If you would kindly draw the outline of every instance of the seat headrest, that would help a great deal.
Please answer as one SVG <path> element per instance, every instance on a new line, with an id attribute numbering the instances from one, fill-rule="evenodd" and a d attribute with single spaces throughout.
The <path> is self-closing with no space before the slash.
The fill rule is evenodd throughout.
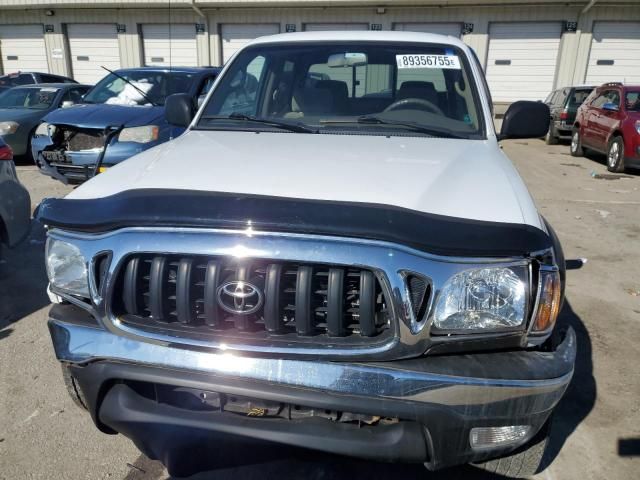
<path id="1" fill-rule="evenodd" d="M 419 98 L 427 100 L 433 103 L 437 103 L 437 94 L 433 82 L 419 81 L 404 81 L 401 85 L 397 95 L 397 99 L 400 100 L 408 98 Z"/>
<path id="2" fill-rule="evenodd" d="M 346 83 L 342 81 L 336 80 L 320 80 L 316 82 L 315 88 L 318 89 L 327 90 L 333 95 L 334 99 L 344 99 L 348 98 L 348 88 Z"/>

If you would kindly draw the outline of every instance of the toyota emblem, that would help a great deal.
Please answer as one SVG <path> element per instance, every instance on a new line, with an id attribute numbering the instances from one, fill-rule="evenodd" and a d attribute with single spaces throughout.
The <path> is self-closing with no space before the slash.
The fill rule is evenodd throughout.
<path id="1" fill-rule="evenodd" d="M 259 288 L 249 282 L 243 281 L 229 281 L 220 286 L 217 291 L 217 297 L 219 306 L 224 310 L 235 315 L 249 315 L 259 310 L 263 303 L 263 295 Z"/>

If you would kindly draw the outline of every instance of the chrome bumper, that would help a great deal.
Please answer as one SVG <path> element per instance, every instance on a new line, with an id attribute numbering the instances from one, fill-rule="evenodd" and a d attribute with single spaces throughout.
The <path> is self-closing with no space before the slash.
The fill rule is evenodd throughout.
<path id="1" fill-rule="evenodd" d="M 276 387 L 311 390 L 323 395 L 354 396 L 369 400 L 400 401 L 404 403 L 441 405 L 466 416 L 502 416 L 516 413 L 530 415 L 549 411 L 558 403 L 571 379 L 576 350 L 575 333 L 570 329 L 556 351 L 548 354 L 537 352 L 516 352 L 521 355 L 531 355 L 532 363 L 519 357 L 524 370 L 534 364 L 561 363 L 563 374 L 550 378 L 525 379 L 531 372 L 522 371 L 522 379 L 502 378 L 483 368 L 488 378 L 471 377 L 429 372 L 429 359 L 376 363 L 353 363 L 245 357 L 230 353 L 213 353 L 182 348 L 171 344 L 154 344 L 120 336 L 99 328 L 68 323 L 50 318 L 49 325 L 57 358 L 63 362 L 81 365 L 99 361 L 116 362 L 204 374 L 217 378 L 241 380 Z M 452 373 L 455 369 L 457 356 L 451 356 Z"/>

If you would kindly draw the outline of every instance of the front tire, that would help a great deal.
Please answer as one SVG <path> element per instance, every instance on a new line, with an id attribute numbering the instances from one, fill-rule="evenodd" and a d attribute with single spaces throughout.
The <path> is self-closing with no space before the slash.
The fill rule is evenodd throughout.
<path id="1" fill-rule="evenodd" d="M 607 169 L 611 172 L 624 172 L 625 168 L 624 163 L 624 142 L 622 136 L 616 136 L 610 140 L 609 145 L 607 151 Z"/>
<path id="2" fill-rule="evenodd" d="M 527 478 L 538 473 L 544 469 L 543 460 L 545 451 L 549 440 L 551 427 L 551 418 L 549 418 L 540 430 L 528 443 L 506 456 L 477 464 L 475 466 L 488 472 L 510 478 Z"/>
<path id="3" fill-rule="evenodd" d="M 583 157 L 584 153 L 581 142 L 580 133 L 579 128 L 574 128 L 572 131 L 572 135 L 571 139 L 570 150 L 571 156 L 576 157 Z"/>

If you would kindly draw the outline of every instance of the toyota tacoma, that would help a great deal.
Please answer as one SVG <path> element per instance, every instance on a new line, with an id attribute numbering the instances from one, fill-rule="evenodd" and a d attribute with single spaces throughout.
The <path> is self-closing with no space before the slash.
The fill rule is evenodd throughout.
<path id="1" fill-rule="evenodd" d="M 541 102 L 516 102 L 507 110 L 499 134 L 493 128 L 491 98 L 479 63 L 470 47 L 452 37 L 406 32 L 302 32 L 260 38 L 241 49 L 225 67 L 200 109 L 186 93 L 167 97 L 166 120 L 187 129 L 179 138 L 148 150 L 94 178 L 62 199 L 46 199 L 37 212 L 48 231 L 46 254 L 50 299 L 49 329 L 69 392 L 103 433 L 127 435 L 148 457 L 161 460 L 174 476 L 198 472 L 223 437 L 242 437 L 374 460 L 423 463 L 431 470 L 467 463 L 516 478 L 541 470 L 553 412 L 572 377 L 576 346 L 574 330 L 556 321 L 563 299 L 565 261 L 557 236 L 538 212 L 522 180 L 498 143 L 505 138 L 543 137 L 548 130 L 549 108 Z"/>

